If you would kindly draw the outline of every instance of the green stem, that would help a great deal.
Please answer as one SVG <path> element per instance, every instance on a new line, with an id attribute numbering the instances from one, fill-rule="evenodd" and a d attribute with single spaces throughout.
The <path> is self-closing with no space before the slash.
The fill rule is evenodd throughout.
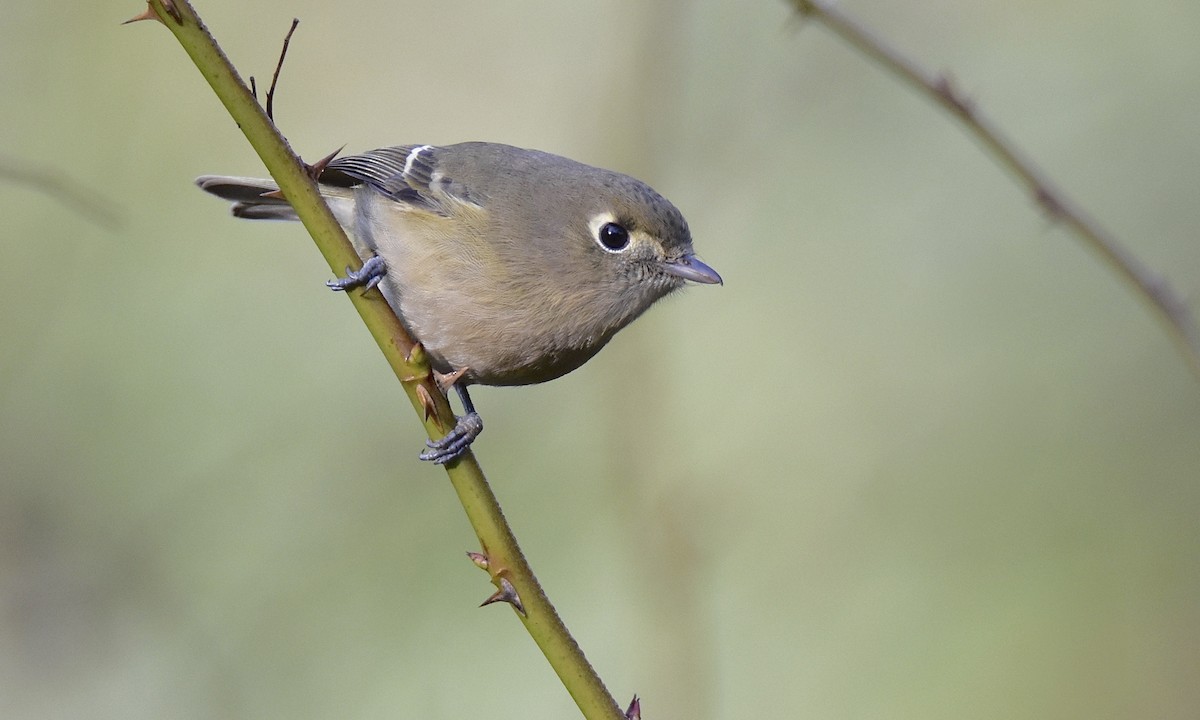
<path id="1" fill-rule="evenodd" d="M 515 590 L 526 613 L 518 615 L 587 720 L 624 720 L 623 714 L 549 602 L 526 561 L 473 454 L 468 452 L 460 459 L 444 466 L 480 543 L 492 581 L 499 589 L 506 580 Z M 334 273 L 347 266 L 360 266 L 361 260 L 321 197 L 315 183 L 186 0 L 149 0 L 154 14 L 170 29 L 252 145 L 313 238 Z M 379 293 L 347 293 L 401 383 L 431 438 L 441 437 L 456 422 L 446 398 L 434 381 L 422 353 Z"/>

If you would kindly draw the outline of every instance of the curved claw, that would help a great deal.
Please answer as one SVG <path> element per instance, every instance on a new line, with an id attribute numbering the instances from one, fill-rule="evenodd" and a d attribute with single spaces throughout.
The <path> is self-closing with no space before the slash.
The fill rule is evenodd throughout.
<path id="1" fill-rule="evenodd" d="M 362 286 L 366 292 L 377 286 L 386 274 L 386 264 L 382 257 L 376 255 L 366 260 L 360 270 L 356 271 L 346 268 L 346 277 L 327 281 L 326 285 L 335 291 L 348 291 Z"/>
<path id="2" fill-rule="evenodd" d="M 425 441 L 429 449 L 420 454 L 419 459 L 437 464 L 445 464 L 458 458 L 467 451 L 473 442 L 483 430 L 483 423 L 480 415 L 473 411 L 457 418 L 456 426 L 445 436 L 437 441 L 431 440 Z"/>

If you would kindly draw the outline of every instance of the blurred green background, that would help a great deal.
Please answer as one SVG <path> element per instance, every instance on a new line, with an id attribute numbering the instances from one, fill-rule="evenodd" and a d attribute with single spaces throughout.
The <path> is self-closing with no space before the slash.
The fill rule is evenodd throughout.
<path id="1" fill-rule="evenodd" d="M 537 147 L 641 176 L 687 213 L 701 254 L 727 281 L 664 301 L 582 370 L 546 386 L 476 391 L 488 428 L 475 447 L 536 570 L 603 678 L 622 701 L 640 692 L 646 718 L 1196 718 L 1200 699 L 1200 389 L 1152 313 L 1094 255 L 1043 216 L 952 122 L 817 26 L 798 22 L 783 2 L 201 2 L 199 9 L 242 73 L 268 79 L 291 17 L 301 18 L 280 86 L 275 115 L 297 150 L 312 160 L 334 149 L 483 139 Z M 299 225 L 239 223 L 190 183 L 200 173 L 261 174 L 261 165 L 171 36 L 156 24 L 118 25 L 143 7 L 135 0 L 92 3 L 8 3 L 0 29 L 0 167 L 46 169 L 106 198 L 121 221 L 111 228 L 16 180 L 0 181 L 4 239 L 0 279 L 0 713 L 4 718 L 571 718 L 576 710 L 520 626 L 505 608 L 474 609 L 492 588 L 462 554 L 476 542 L 441 472 L 415 460 L 423 436 L 408 404 L 348 302 L 322 287 L 330 273 Z M 1200 286 L 1200 5 L 1192 0 L 903 4 L 861 0 L 841 4 L 925 65 L 948 69 L 1004 130 L 1144 260 L 1193 297 Z"/>

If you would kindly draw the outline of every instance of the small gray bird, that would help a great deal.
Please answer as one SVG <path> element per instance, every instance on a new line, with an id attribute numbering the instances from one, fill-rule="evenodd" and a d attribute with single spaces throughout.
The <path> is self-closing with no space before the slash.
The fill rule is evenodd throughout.
<path id="1" fill-rule="evenodd" d="M 585 165 L 557 155 L 500 144 L 473 142 L 446 146 L 414 145 L 384 148 L 331 161 L 319 176 L 319 189 L 365 262 L 363 268 L 329 284 L 335 290 L 378 287 L 409 332 L 425 347 L 434 369 L 444 374 L 461 373 L 454 384 L 466 412 L 447 436 L 429 444 L 421 459 L 444 464 L 462 455 L 483 428 L 466 388 L 468 384 L 517 385 L 546 382 L 578 368 L 656 301 L 688 282 L 721 284 L 720 275 L 695 257 L 688 225 L 676 207 L 644 183 L 626 175 Z M 233 203 L 232 214 L 243 219 L 298 219 L 272 180 L 206 175 L 197 179 L 199 187 Z"/>

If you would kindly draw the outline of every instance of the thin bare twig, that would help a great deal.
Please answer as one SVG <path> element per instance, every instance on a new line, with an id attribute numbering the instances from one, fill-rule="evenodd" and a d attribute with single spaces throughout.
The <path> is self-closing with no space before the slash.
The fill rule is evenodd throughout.
<path id="1" fill-rule="evenodd" d="M 280 56 L 273 74 L 271 83 L 266 95 L 266 99 L 265 110 L 268 117 L 274 123 L 273 110 L 273 100 L 277 84 L 291 39 L 299 23 L 298 18 L 294 18 L 289 30 L 285 36 L 282 47 Z"/>
<path id="2" fill-rule="evenodd" d="M 1166 324 L 1194 374 L 1200 378 L 1200 334 L 1187 302 L 1171 287 L 1163 276 L 1149 269 L 1130 251 L 1051 182 L 1048 177 L 993 125 L 944 73 L 932 73 L 903 55 L 860 23 L 824 0 L 791 0 L 794 7 L 803 15 L 817 20 L 848 43 L 915 88 L 929 96 L 953 114 L 973 136 L 982 143 L 998 162 L 1028 188 L 1034 199 L 1053 220 L 1061 221 L 1080 239 L 1095 251 L 1148 302 Z"/>

